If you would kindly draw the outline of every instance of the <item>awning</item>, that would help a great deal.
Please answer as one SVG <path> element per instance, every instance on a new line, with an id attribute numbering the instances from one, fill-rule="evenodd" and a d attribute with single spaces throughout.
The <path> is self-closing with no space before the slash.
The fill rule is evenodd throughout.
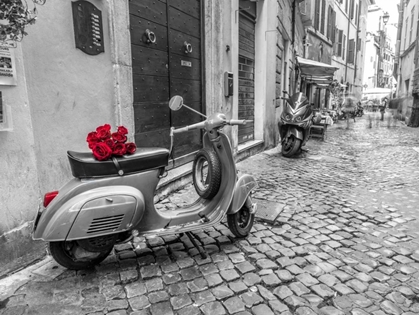
<path id="1" fill-rule="evenodd" d="M 313 83 L 317 83 L 314 81 L 321 81 L 320 83 L 332 82 L 334 73 L 338 68 L 334 66 L 328 64 L 307 59 L 299 57 L 297 57 L 298 64 L 301 71 L 301 75 L 307 79 L 307 81 L 313 81 Z"/>

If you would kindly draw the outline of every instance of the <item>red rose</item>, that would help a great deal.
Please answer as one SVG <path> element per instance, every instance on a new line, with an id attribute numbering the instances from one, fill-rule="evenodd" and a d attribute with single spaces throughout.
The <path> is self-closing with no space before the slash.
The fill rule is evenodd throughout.
<path id="1" fill-rule="evenodd" d="M 136 147 L 135 143 L 130 142 L 125 144 L 126 148 L 127 154 L 131 154 L 135 153 L 136 149 Z"/>
<path id="2" fill-rule="evenodd" d="M 122 143 L 123 143 L 127 141 L 127 137 L 124 134 L 117 132 L 113 133 L 112 134 L 112 139 L 117 142 Z"/>
<path id="3" fill-rule="evenodd" d="M 113 153 L 111 149 L 104 143 L 102 142 L 100 142 L 93 145 L 92 152 L 95 158 L 100 161 L 106 160 L 111 157 L 112 153 Z"/>
<path id="4" fill-rule="evenodd" d="M 114 140 L 110 139 L 107 139 L 103 142 L 111 149 L 113 149 L 115 145 L 115 144 Z"/>
<path id="5" fill-rule="evenodd" d="M 126 147 L 124 143 L 116 143 L 112 151 L 112 154 L 117 156 L 121 156 L 125 154 L 126 152 Z"/>
<path id="6" fill-rule="evenodd" d="M 97 127 L 96 130 L 98 137 L 102 140 L 103 140 L 107 139 L 111 137 L 111 131 L 110 133 L 111 127 L 109 124 L 105 124 L 105 125 Z"/>
<path id="7" fill-rule="evenodd" d="M 99 138 L 97 133 L 94 131 L 95 132 L 90 132 L 87 136 L 86 140 L 88 143 L 95 142 L 93 143 L 98 142 L 100 141 L 100 138 Z"/>
<path id="8" fill-rule="evenodd" d="M 123 134 L 123 135 L 127 135 L 128 134 L 128 130 L 123 126 L 119 126 L 117 130 L 117 132 Z"/>

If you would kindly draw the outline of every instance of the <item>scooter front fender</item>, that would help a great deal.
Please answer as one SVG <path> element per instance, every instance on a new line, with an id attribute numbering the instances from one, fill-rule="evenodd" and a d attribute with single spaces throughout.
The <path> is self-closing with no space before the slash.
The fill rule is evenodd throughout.
<path id="1" fill-rule="evenodd" d="M 302 140 L 304 139 L 303 132 L 298 128 L 292 125 L 289 125 L 286 135 L 284 138 L 284 139 L 288 139 L 292 134 L 295 138 Z"/>
<path id="2" fill-rule="evenodd" d="M 234 193 L 232 201 L 226 214 L 233 214 L 239 211 L 242 207 L 251 191 L 257 187 L 258 185 L 253 176 L 246 174 L 239 176 L 234 189 Z"/>
<path id="3" fill-rule="evenodd" d="M 75 196 L 64 203 L 57 209 L 49 207 L 43 211 L 36 229 L 33 235 L 33 239 L 40 239 L 46 241 L 59 241 L 90 238 L 105 235 L 113 234 L 126 231 L 137 224 L 143 217 L 145 206 L 144 196 L 139 190 L 130 186 L 107 186 L 89 190 Z M 48 212 L 53 212 L 51 216 Z"/>

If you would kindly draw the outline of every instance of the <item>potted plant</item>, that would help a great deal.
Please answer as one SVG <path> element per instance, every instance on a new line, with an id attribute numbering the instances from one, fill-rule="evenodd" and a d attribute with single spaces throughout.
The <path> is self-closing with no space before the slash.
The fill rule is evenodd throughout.
<path id="1" fill-rule="evenodd" d="M 34 5 L 32 9 L 28 7 L 27 1 L 23 0 L 1 0 L 0 5 L 0 43 L 6 43 L 14 42 L 22 40 L 23 36 L 28 35 L 25 31 L 25 27 L 29 24 L 34 24 L 36 20 L 37 11 L 36 10 L 36 4 L 44 4 L 46 0 L 33 0 Z"/>

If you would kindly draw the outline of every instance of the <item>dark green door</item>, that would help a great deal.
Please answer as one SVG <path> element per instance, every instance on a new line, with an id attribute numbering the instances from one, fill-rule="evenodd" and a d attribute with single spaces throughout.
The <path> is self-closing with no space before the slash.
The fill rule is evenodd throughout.
<path id="1" fill-rule="evenodd" d="M 201 112 L 205 111 L 202 100 L 201 37 L 201 17 L 200 0 L 173 0 L 169 1 L 143 0 L 131 0 L 129 8 L 130 14 L 131 47 L 132 55 L 135 127 L 135 141 L 138 147 L 153 147 L 157 146 L 169 148 L 170 144 L 169 131 L 171 126 L 180 127 L 201 121 L 200 116 L 184 108 L 177 112 L 170 111 L 168 104 L 169 99 L 174 95 L 181 95 L 184 99 L 184 103 Z M 174 158 L 185 156 L 201 148 L 201 130 L 197 130 L 175 135 L 175 143 Z"/>

